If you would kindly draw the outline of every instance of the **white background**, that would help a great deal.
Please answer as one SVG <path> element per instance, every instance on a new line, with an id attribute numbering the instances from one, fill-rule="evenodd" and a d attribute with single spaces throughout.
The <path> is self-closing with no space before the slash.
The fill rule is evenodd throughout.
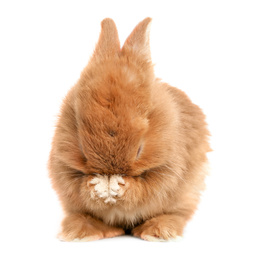
<path id="1" fill-rule="evenodd" d="M 162 1 L 93 1 L 0 1 L 0 116 L 1 122 L 0 153 L 0 211 L 0 255 L 2 259 L 146 259 L 151 257 L 173 259 L 259 259 L 260 227 L 259 223 L 260 175 L 259 101 L 260 75 L 260 12 L 259 1 Z M 51 188 L 47 173 L 46 165 L 56 118 L 62 99 L 68 90 L 78 79 L 92 52 L 99 35 L 101 20 L 106 17 L 112 17 L 118 26 L 121 43 L 125 40 L 137 23 L 148 16 L 153 18 L 151 30 L 151 50 L 157 76 L 169 83 L 185 91 L 205 112 L 212 136 L 211 143 L 214 150 L 209 156 L 212 170 L 198 211 L 187 227 L 182 242 L 152 243 L 128 236 L 87 243 L 63 243 L 57 240 L 56 236 L 61 218 L 61 210 L 55 193 Z"/>

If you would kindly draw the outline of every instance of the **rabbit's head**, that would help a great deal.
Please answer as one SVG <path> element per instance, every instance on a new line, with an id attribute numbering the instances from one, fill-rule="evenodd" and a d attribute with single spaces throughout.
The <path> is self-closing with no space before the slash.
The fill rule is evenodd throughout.
<path id="1" fill-rule="evenodd" d="M 78 129 L 78 135 L 79 147 L 84 155 L 86 164 L 85 168 L 88 173 L 132 175 L 138 175 L 153 165 L 152 144 L 148 142 L 151 126 L 149 121 L 151 114 L 151 89 L 155 81 L 150 55 L 148 30 L 151 19 L 147 18 L 138 24 L 121 49 L 115 24 L 111 19 L 105 19 L 102 23 L 102 30 L 94 53 L 88 65 L 83 72 L 75 93 L 75 110 Z"/>

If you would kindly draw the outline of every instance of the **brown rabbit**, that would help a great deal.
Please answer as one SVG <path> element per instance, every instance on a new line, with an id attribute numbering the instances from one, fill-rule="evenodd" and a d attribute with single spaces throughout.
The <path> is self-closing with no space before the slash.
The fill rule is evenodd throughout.
<path id="1" fill-rule="evenodd" d="M 65 218 L 62 223 L 62 230 L 59 237 L 65 241 L 88 241 L 117 236 L 124 234 L 126 230 L 131 230 L 133 235 L 151 241 L 172 239 L 182 235 L 185 225 L 196 209 L 206 174 L 205 167 L 207 160 L 206 154 L 210 149 L 208 142 L 208 132 L 205 121 L 205 117 L 200 108 L 192 103 L 185 93 L 160 81 L 155 77 L 151 60 L 149 44 L 149 26 L 152 18 L 147 18 L 138 24 L 121 49 L 115 24 L 111 19 L 103 19 L 101 33 L 94 53 L 76 85 L 70 90 L 63 103 L 52 145 L 49 162 L 49 171 L 53 186 L 57 192 L 65 213 Z"/>

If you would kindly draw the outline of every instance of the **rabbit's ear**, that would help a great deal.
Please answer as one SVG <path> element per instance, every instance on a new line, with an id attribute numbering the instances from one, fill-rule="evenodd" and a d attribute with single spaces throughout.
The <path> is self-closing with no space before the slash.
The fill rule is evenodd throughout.
<path id="1" fill-rule="evenodd" d="M 93 59 L 97 58 L 100 59 L 108 57 L 113 56 L 120 51 L 120 44 L 117 29 L 115 24 L 113 20 L 109 18 L 105 18 L 101 23 L 101 31 L 98 42 L 95 49 L 93 57 Z"/>
<path id="2" fill-rule="evenodd" d="M 151 60 L 150 47 L 150 43 L 149 45 L 150 39 L 150 27 L 152 19 L 148 17 L 149 18 L 146 18 L 138 24 L 130 35 L 125 42 L 123 48 L 122 47 L 122 52 L 131 52 L 137 53 L 143 56 L 143 58 L 148 59 L 146 60 Z"/>

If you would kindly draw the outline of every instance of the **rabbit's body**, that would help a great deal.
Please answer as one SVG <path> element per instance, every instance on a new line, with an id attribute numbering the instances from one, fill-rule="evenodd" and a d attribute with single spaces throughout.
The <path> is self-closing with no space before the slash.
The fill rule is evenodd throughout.
<path id="1" fill-rule="evenodd" d="M 104 20 L 101 35 L 94 54 L 79 81 L 70 91 L 64 101 L 55 134 L 49 162 L 50 176 L 66 213 L 62 226 L 61 239 L 69 241 L 75 239 L 91 240 L 123 234 L 125 229 L 131 229 L 134 235 L 148 240 L 159 239 L 170 239 L 182 234 L 184 226 L 196 209 L 206 173 L 205 168 L 207 161 L 206 154 L 209 150 L 207 129 L 204 116 L 199 107 L 193 104 L 183 92 L 159 81 L 154 75 L 149 52 L 149 39 L 147 31 L 151 19 L 147 18 L 139 24 L 129 37 L 121 50 L 118 39 L 116 28 L 112 20 L 108 19 Z"/>

